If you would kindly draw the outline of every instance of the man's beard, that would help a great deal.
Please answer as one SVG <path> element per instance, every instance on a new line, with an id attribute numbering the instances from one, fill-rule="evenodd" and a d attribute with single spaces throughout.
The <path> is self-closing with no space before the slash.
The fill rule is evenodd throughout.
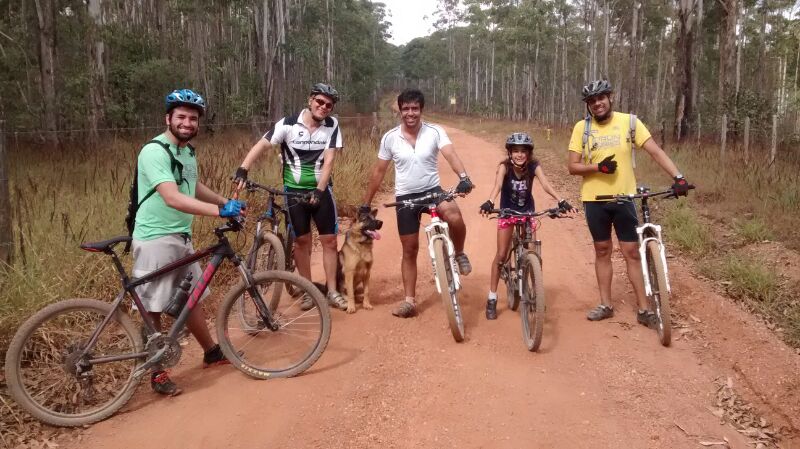
<path id="1" fill-rule="evenodd" d="M 184 132 L 180 131 L 178 127 L 170 124 L 170 131 L 179 141 L 184 143 L 188 142 L 192 139 L 197 135 L 198 130 L 196 129 L 188 135 Z"/>

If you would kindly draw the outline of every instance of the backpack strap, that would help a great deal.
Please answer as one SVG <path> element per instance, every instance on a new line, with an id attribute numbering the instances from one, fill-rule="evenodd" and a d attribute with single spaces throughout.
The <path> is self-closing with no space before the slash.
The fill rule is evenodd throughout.
<path id="1" fill-rule="evenodd" d="M 635 114 L 630 114 L 630 122 L 629 137 L 631 149 L 631 156 L 632 164 L 633 168 L 636 168 L 636 157 L 635 146 L 636 148 L 635 136 L 637 117 Z"/>
<path id="2" fill-rule="evenodd" d="M 143 147 L 153 143 L 159 144 L 165 151 L 170 158 L 171 170 L 174 175 L 176 170 L 179 171 L 175 181 L 179 186 L 186 181 L 183 175 L 183 164 L 175 158 L 170 149 L 170 145 L 164 142 L 155 139 L 147 142 Z M 138 203 L 137 209 L 150 197 L 158 190 L 154 186 Z M 190 153 L 193 157 L 195 153 L 194 148 L 189 144 Z M 136 176 L 138 177 L 138 166 Z"/>
<path id="3" fill-rule="evenodd" d="M 582 139 L 582 154 L 585 160 L 586 165 L 590 163 L 591 153 L 591 147 L 587 144 L 590 136 L 591 118 L 592 118 L 590 114 L 587 114 L 584 120 L 584 131 Z"/>

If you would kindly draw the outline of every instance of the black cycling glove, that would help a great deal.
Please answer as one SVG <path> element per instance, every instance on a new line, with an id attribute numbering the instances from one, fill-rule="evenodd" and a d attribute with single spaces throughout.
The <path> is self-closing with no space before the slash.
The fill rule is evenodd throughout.
<path id="1" fill-rule="evenodd" d="M 483 213 L 488 214 L 493 208 L 494 210 L 494 205 L 492 201 L 490 200 L 486 200 L 480 207 L 480 212 Z"/>
<path id="2" fill-rule="evenodd" d="M 574 209 L 565 199 L 561 199 L 558 203 L 557 205 L 559 209 L 563 210 L 565 212 L 569 212 L 573 210 Z"/>
<path id="3" fill-rule="evenodd" d="M 465 177 L 460 178 L 460 182 L 458 184 L 456 188 L 455 193 L 462 194 L 466 194 L 470 193 L 473 189 L 474 185 L 468 176 L 463 176 Z"/>
<path id="4" fill-rule="evenodd" d="M 683 176 L 679 175 L 674 178 L 674 182 L 672 186 L 672 189 L 674 193 L 675 197 L 684 196 L 688 195 L 689 188 L 689 184 L 687 180 Z"/>
<path id="5" fill-rule="evenodd" d="M 233 176 L 233 181 L 235 182 L 239 182 L 246 181 L 248 178 L 248 170 L 243 167 L 239 166 L 236 170 Z"/>
<path id="6" fill-rule="evenodd" d="M 601 173 L 606 174 L 612 174 L 616 172 L 617 166 L 617 162 L 613 160 L 615 156 L 611 155 L 602 160 L 598 165 L 598 169 Z"/>

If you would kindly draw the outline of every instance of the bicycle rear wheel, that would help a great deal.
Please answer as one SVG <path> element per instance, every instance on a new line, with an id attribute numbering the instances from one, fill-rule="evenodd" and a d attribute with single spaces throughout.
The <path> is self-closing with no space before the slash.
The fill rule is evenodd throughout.
<path id="1" fill-rule="evenodd" d="M 535 254 L 529 252 L 524 257 L 522 263 L 522 276 L 521 306 L 520 314 L 522 325 L 523 340 L 528 350 L 533 352 L 537 351 L 541 343 L 544 325 L 545 311 L 546 306 L 542 272 L 540 260 Z"/>
<path id="2" fill-rule="evenodd" d="M 216 323 L 219 344 L 226 357 L 236 368 L 253 377 L 263 379 L 278 377 L 292 377 L 305 371 L 319 359 L 328 344 L 331 330 L 331 319 L 327 302 L 321 292 L 310 282 L 297 274 L 283 271 L 268 271 L 253 274 L 253 287 L 248 289 L 242 281 L 228 291 L 219 308 Z M 263 298 L 270 298 L 276 289 L 281 292 L 276 306 L 270 310 L 277 329 L 269 329 L 257 311 L 265 306 Z M 303 292 L 312 298 L 315 307 L 305 311 L 300 308 L 304 296 L 293 297 L 289 292 L 288 286 L 299 292 Z M 242 326 L 238 313 L 241 309 L 238 305 L 240 301 L 248 302 L 246 323 L 256 323 L 255 326 Z"/>
<path id="3" fill-rule="evenodd" d="M 651 240 L 646 244 L 646 254 L 648 271 L 650 279 L 652 294 L 649 298 L 652 307 L 657 319 L 657 331 L 660 342 L 664 346 L 669 346 L 671 343 L 671 313 L 669 301 L 670 294 L 667 286 L 666 273 L 666 268 L 660 256 L 659 243 Z"/>
<path id="4" fill-rule="evenodd" d="M 258 272 L 272 270 L 284 270 L 285 266 L 285 254 L 279 237 L 270 231 L 264 231 L 255 243 L 257 245 L 254 256 L 248 263 L 248 268 L 253 272 Z M 245 328 L 255 329 L 257 323 L 250 319 L 258 316 L 257 312 L 253 307 L 253 303 L 242 298 L 237 305 L 241 325 Z M 269 300 L 269 304 L 270 310 L 275 310 L 280 299 L 282 288 L 272 288 L 268 296 L 266 291 L 262 293 L 263 298 Z"/>
<path id="5" fill-rule="evenodd" d="M 456 342 L 464 341 L 465 335 L 464 323 L 460 307 L 458 303 L 457 294 L 453 277 L 449 254 L 441 239 L 436 239 L 433 244 L 434 245 L 435 265 L 435 274 L 440 290 L 440 294 L 444 305 L 452 335 Z"/>
<path id="6" fill-rule="evenodd" d="M 136 353 L 142 351 L 142 342 L 136 327 L 128 315 L 118 310 L 100 334 L 95 344 L 83 359 L 78 356 L 85 347 L 92 334 L 112 309 L 111 304 L 92 299 L 70 299 L 49 305 L 28 319 L 17 331 L 6 353 L 5 365 L 6 381 L 11 395 L 18 404 L 38 420 L 55 426 L 82 426 L 105 419 L 117 411 L 130 399 L 139 381 L 134 376 L 135 368 L 143 359 L 132 359 L 88 365 L 91 359 Z M 76 365 L 82 362 L 86 365 L 83 376 L 78 375 Z"/>

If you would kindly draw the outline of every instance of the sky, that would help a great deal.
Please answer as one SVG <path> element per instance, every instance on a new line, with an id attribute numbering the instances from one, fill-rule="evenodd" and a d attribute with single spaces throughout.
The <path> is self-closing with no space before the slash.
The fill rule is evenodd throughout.
<path id="1" fill-rule="evenodd" d="M 390 30 L 392 35 L 390 42 L 396 45 L 400 45 L 405 44 L 414 38 L 428 35 L 433 32 L 433 23 L 435 19 L 434 14 L 437 2 L 434 0 L 373 0 L 375 3 L 379 1 L 386 4 L 389 15 L 388 21 L 392 23 Z"/>

